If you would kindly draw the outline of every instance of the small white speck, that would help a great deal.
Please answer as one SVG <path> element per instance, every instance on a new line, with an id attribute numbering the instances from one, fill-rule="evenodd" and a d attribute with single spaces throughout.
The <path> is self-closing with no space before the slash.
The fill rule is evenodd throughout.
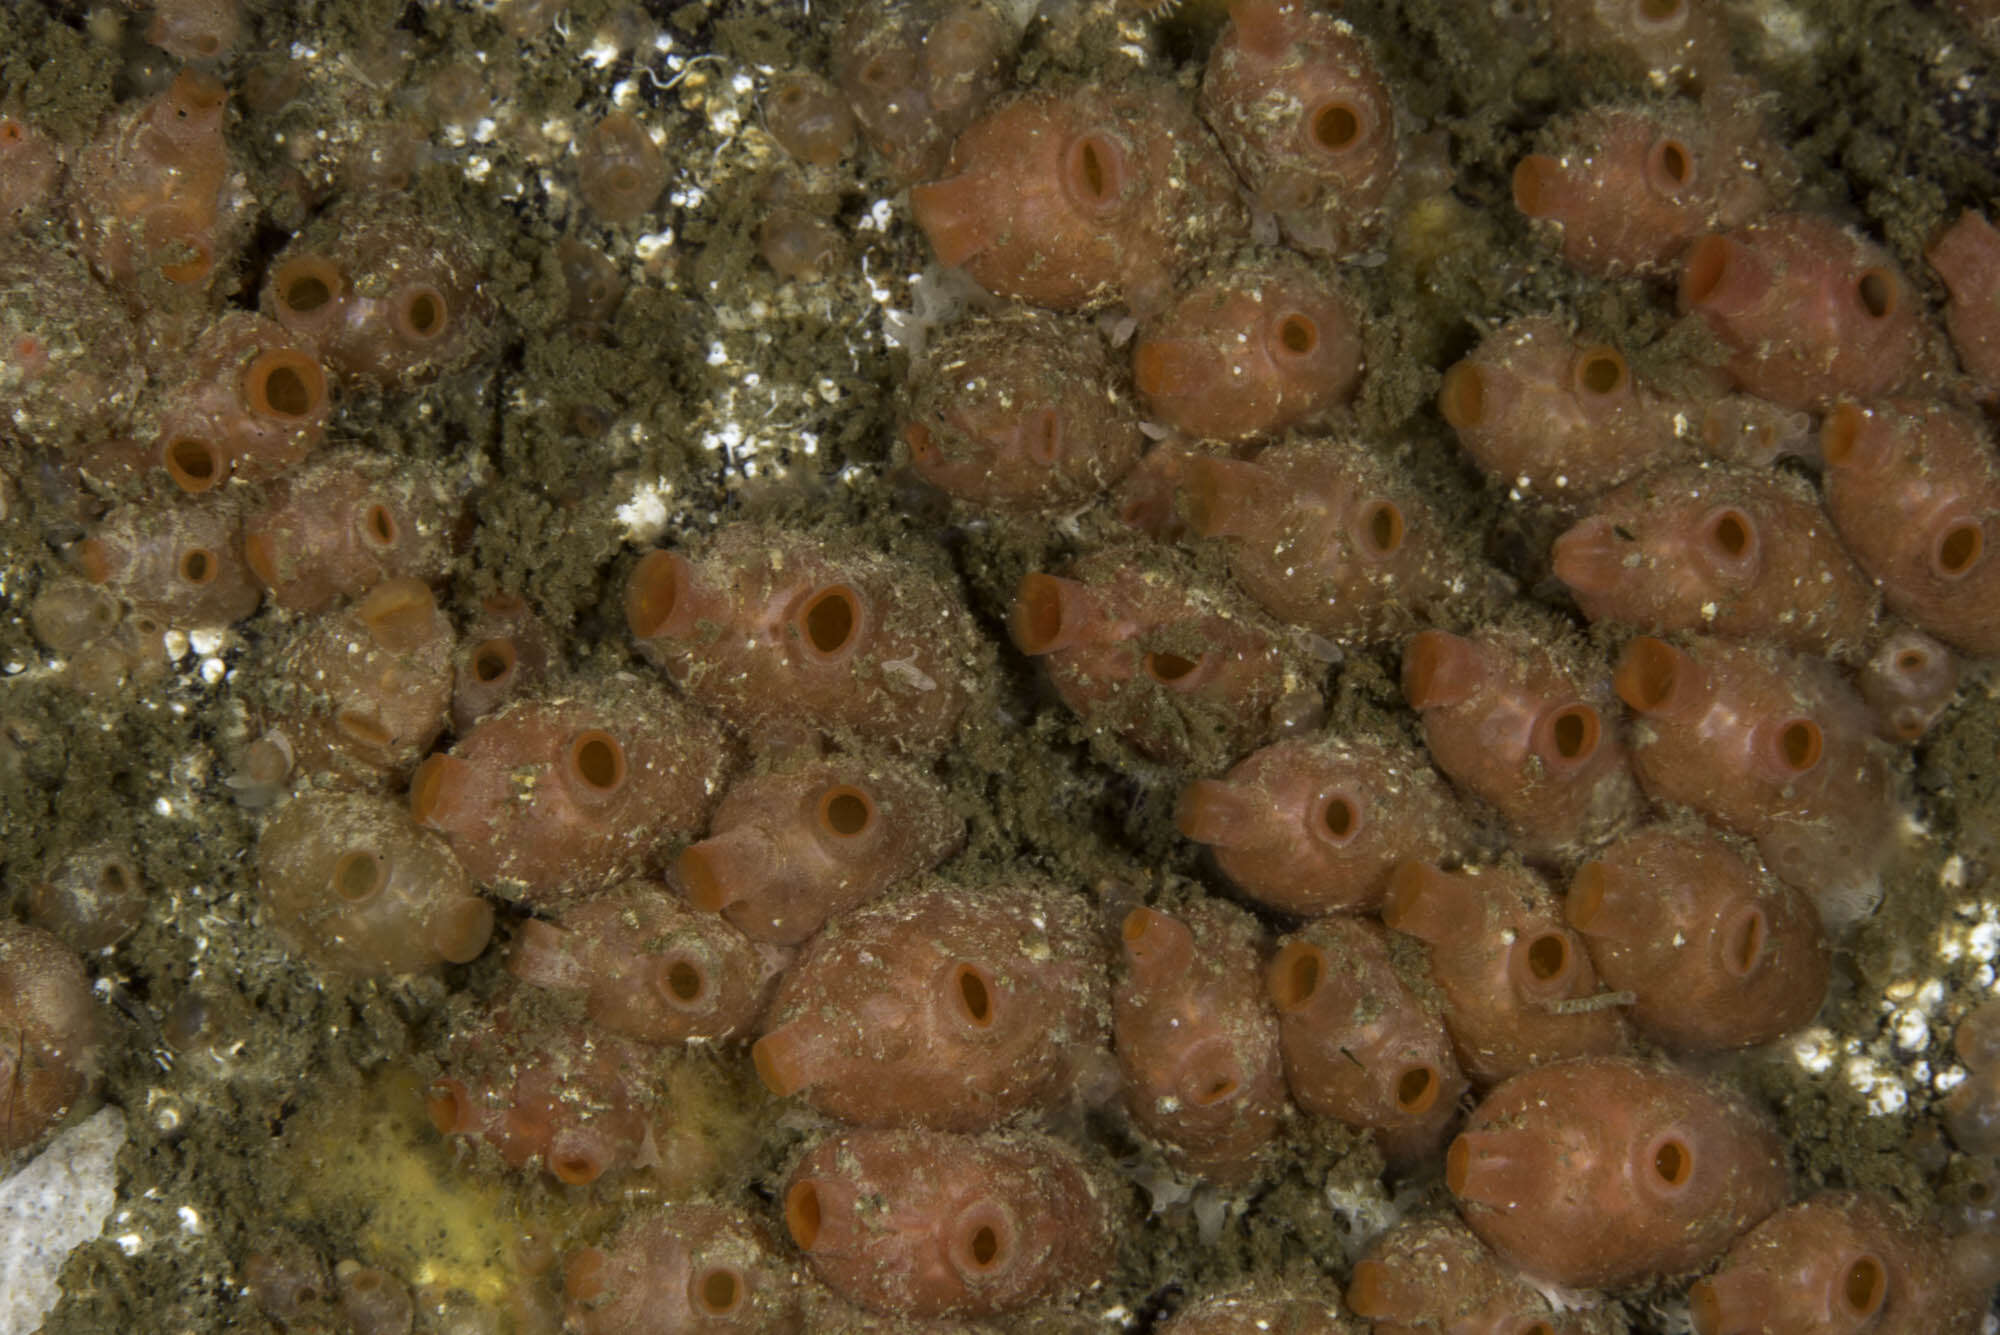
<path id="1" fill-rule="evenodd" d="M 856 224 L 856 230 L 866 230 L 887 231 L 894 215 L 893 207 L 888 199 L 877 199 L 870 207 L 868 214 Z"/>
<path id="2" fill-rule="evenodd" d="M 1815 1026 L 1800 1033 L 1792 1040 L 1792 1051 L 1794 1059 L 1801 1067 L 1813 1074 L 1824 1074 L 1831 1068 L 1835 1054 L 1831 1042 L 1832 1035 L 1826 1029 Z"/>
<path id="3" fill-rule="evenodd" d="M 669 514 L 667 500 L 673 490 L 670 483 L 658 479 L 638 485 L 631 497 L 615 511 L 616 519 L 624 526 L 626 540 L 636 542 L 651 542 L 664 530 Z"/>
<path id="4" fill-rule="evenodd" d="M 1914 1052 L 1926 1047 L 1931 1039 L 1928 1021 L 1921 1011 L 1913 1009 L 1906 1009 L 1897 1011 L 1890 1024 L 1896 1045 L 1903 1052 Z"/>
<path id="5" fill-rule="evenodd" d="M 171 802 L 165 797 L 161 797 L 155 800 L 153 807 L 155 813 L 161 816 L 169 816 L 173 814 L 173 808 Z"/>

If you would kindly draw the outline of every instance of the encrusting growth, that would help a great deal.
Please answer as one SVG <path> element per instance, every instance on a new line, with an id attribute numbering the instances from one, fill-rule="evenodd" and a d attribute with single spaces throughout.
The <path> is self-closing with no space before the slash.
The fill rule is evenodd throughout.
<path id="1" fill-rule="evenodd" d="M 1524 868 L 1504 865 L 1447 873 L 1423 862 L 1403 862 L 1395 872 L 1381 913 L 1386 926 L 1430 944 L 1429 977 L 1443 997 L 1444 1020 L 1466 1075 L 1485 1086 L 1549 1062 L 1618 1051 L 1625 1043 L 1625 1027 L 1617 1010 L 1602 1006 L 1564 1005 L 1591 1000 L 1599 984 L 1583 941 L 1561 920 L 1559 904 L 1541 879 Z"/>
<path id="2" fill-rule="evenodd" d="M 652 1043 L 729 1040 L 747 1033 L 761 1016 L 779 971 L 789 962 L 789 951 L 755 943 L 720 918 L 695 910 L 661 884 L 637 881 L 563 905 L 553 922 L 530 918 L 520 926 L 507 968 L 516 978 L 551 991 L 581 993 L 589 1020 L 607 1030 Z"/>
<path id="3" fill-rule="evenodd" d="M 1402 685 L 1405 698 L 1422 716 L 1426 743 L 1436 764 L 1459 786 L 1491 804 L 1507 820 L 1523 853 L 1535 855 L 1586 846 L 1607 836 L 1635 812 L 1640 801 L 1626 754 L 1607 718 L 1609 691 L 1580 679 L 1554 650 L 1522 632 L 1492 630 L 1471 639 L 1432 629 L 1413 637 L 1403 654 Z"/>
<path id="4" fill-rule="evenodd" d="M 1500 1085 L 1477 1107 L 1446 1155 L 1446 1181 L 1469 1228 L 1501 1256 L 1530 1275 L 1569 1287 L 1608 1287 L 1697 1269 L 1785 1202 L 1786 1182 L 1782 1141 L 1740 1102 L 1691 1074 L 1619 1058 L 1590 1058 L 1534 1068 Z"/>
<path id="5" fill-rule="evenodd" d="M 1238 262 L 1202 277 L 1144 328 L 1132 352 L 1132 378 L 1152 420 L 1195 437 L 1233 441 L 1253 440 L 1320 417 L 1352 396 L 1362 370 L 1362 334 L 1353 304 L 1336 279 L 1297 260 L 1272 257 Z"/>
<path id="6" fill-rule="evenodd" d="M 1190 457 L 1181 470 L 1180 507 L 1192 534 L 1219 542 L 1236 583 L 1272 616 L 1342 641 L 1375 640 L 1404 629 L 1441 605 L 1452 577 L 1465 563 L 1449 546 L 1430 507 L 1359 438 L 1314 438 L 1293 436 L 1246 460 L 1205 453 Z"/>
<path id="7" fill-rule="evenodd" d="M 1681 307 L 1697 313 L 1734 353 L 1725 367 L 1739 387 L 1789 407 L 1823 410 L 1841 395 L 1878 396 L 1912 388 L 1934 360 L 1921 310 L 1909 284 L 1886 251 L 1827 220 L 1809 214 L 1777 214 L 1741 228 L 1706 235 L 1687 252 L 1679 279 Z"/>
<path id="8" fill-rule="evenodd" d="M 1252 917 L 1217 900 L 1205 900 L 1174 915 L 1149 908 L 1133 909 L 1120 925 L 1126 975 L 1113 989 L 1113 1039 L 1124 1080 L 1126 1105 L 1136 1125 L 1167 1146 L 1170 1159 L 1214 1181 L 1239 1181 L 1254 1170 L 1253 1156 L 1276 1134 L 1285 1096 L 1277 1027 L 1263 1003 L 1261 980 L 1262 931 Z"/>
<path id="9" fill-rule="evenodd" d="M 1021 1109 L 1043 1104 L 1060 1093 L 1081 1057 L 1102 1041 L 1106 972 L 1079 898 L 1029 881 L 975 891 L 945 883 L 929 884 L 840 916 L 811 941 L 783 976 L 752 1054 L 758 1074 L 774 1094 L 799 1094 L 821 1112 L 853 1124 L 918 1126 L 963 1131 L 989 1128 Z"/>
<path id="10" fill-rule="evenodd" d="M 1843 896 L 1874 877 L 1892 846 L 1895 819 L 1889 749 L 1874 736 L 1872 722 L 1858 695 L 1825 663 L 1766 649 L 1701 639 L 1682 649 L 1656 638 L 1641 637 L 1629 642 L 1614 675 L 1617 693 L 1643 722 L 1633 733 L 1632 765 L 1650 796 L 1694 807 L 1721 826 L 1755 839 L 1767 865 L 1776 875 L 1815 895 L 1822 912 L 1833 918 Z"/>
<path id="11" fill-rule="evenodd" d="M 1084 87 L 1019 94 L 975 122 L 954 144 L 947 178 L 912 188 L 909 203 L 942 264 L 962 267 L 990 293 L 1067 311 L 1122 300 L 1142 314 L 1163 307 L 1176 280 L 1219 241 L 1243 237 L 1247 228 L 1223 158 L 1183 100 L 1170 87 L 1131 82 L 1116 88 Z"/>
<path id="12" fill-rule="evenodd" d="M 1380 230 L 1384 202 L 1397 180 L 1399 145 L 1394 100 L 1367 44 L 1349 24 L 1294 0 L 1236 0 L 1229 6 L 1230 20 L 1210 51 L 1201 88 L 1200 109 L 1259 207 L 1273 214 L 1286 239 L 1296 248 L 1318 255 L 1343 255 L 1359 250 Z"/>
<path id="13" fill-rule="evenodd" d="M 1462 852 L 1472 843 L 1471 825 L 1422 752 L 1374 739 L 1329 737 L 1273 743 L 1238 762 L 1223 779 L 1197 779 L 1183 790 L 1174 817 L 1181 835 L 1210 847 L 1218 869 L 1247 896 L 1272 909 L 1304 915 L 1372 910 L 1380 904 L 1395 865 L 1407 859 L 1440 860 Z"/>
<path id="14" fill-rule="evenodd" d="M 1885 1197 L 1855 1192 L 1823 1192 L 1770 1217 L 1734 1244 L 1714 1274 L 1696 1282 L 1688 1292 L 1695 1335 L 1752 1335 L 1765 1331 L 1880 1331 L 1887 1335 L 1971 1335 L 1981 1329 L 1989 1284 L 1938 1229 L 1922 1224 Z"/>
<path id="15" fill-rule="evenodd" d="M 1134 404 L 1117 383 L 1104 350 L 1076 321 L 1050 313 L 1019 308 L 987 317 L 969 316 L 943 332 L 912 371 L 899 417 L 912 466 L 925 480 L 956 498 L 987 508 L 1049 513 L 1082 505 L 1123 476 L 1139 458 L 1144 442 Z"/>
<path id="16" fill-rule="evenodd" d="M 758 741 L 801 740 L 817 733 L 849 736 L 916 755 L 935 751 L 950 737 L 970 699 L 981 689 L 981 660 L 969 615 L 931 572 L 903 560 L 800 534 L 740 524 L 726 527 L 694 555 L 657 549 L 641 559 L 626 588 L 625 617 L 643 655 L 660 666 L 695 701 Z"/>
<path id="17" fill-rule="evenodd" d="M 786 1228 L 821 1280 L 850 1300 L 878 1314 L 925 1319 L 992 1316 L 1012 1311 L 1038 1299 L 1072 1292 L 1098 1280 L 1111 1266 L 1110 1204 L 1075 1152 L 1051 1139 L 1023 1132 L 1001 1137 L 966 1137 L 937 1132 L 855 1130 L 831 1136 L 810 1150 L 792 1171 L 782 1198 Z"/>
<path id="18" fill-rule="evenodd" d="M 683 1203 L 664 1206 L 630 1218 L 601 1244 L 570 1253 L 562 1272 L 566 1327 L 580 1335 L 643 1335 L 647 1332 L 712 1328 L 740 1335 L 787 1335 L 800 1329 L 797 1288 L 765 1225 L 745 1211 L 712 1204 Z"/>
<path id="19" fill-rule="evenodd" d="M 1041 661 L 1056 692 L 1090 729 L 1118 735 L 1141 753 L 1163 761 L 1210 766 L 1271 737 L 1273 710 L 1289 696 L 1309 692 L 1276 626 L 1194 576 L 1180 558 L 1145 548 L 1120 546 L 1090 552 L 1060 576 L 1038 572 L 1025 575 L 1016 590 L 1007 628 L 1017 648 Z"/>
<path id="20" fill-rule="evenodd" d="M 1810 1022 L 1825 999 L 1832 960 L 1817 910 L 1805 893 L 1770 877 L 1761 868 L 1705 829 L 1649 826 L 1622 837 L 1575 871 L 1565 906 L 1566 920 L 1584 936 L 1604 986 L 1635 997 L 1628 1012 L 1641 1031 L 1670 1047 L 1688 1052 L 1769 1042 Z"/>
<path id="21" fill-rule="evenodd" d="M 2000 538 L 2000 469 L 1989 432 L 1977 414 L 1944 404 L 1891 402 L 1869 406 L 1843 400 L 1823 420 L 1819 440 L 1826 467 L 1826 504 L 1836 527 L 1856 559 L 1881 586 L 1888 608 L 1957 648 L 1979 656 L 2000 653 L 2000 566 L 1987 535 Z"/>
<path id="22" fill-rule="evenodd" d="M 31 1147 L 56 1125 L 90 1086 L 97 1073 L 100 1027 L 88 978 L 75 954 L 52 934 L 38 927 L 0 920 L 0 1032 L 8 1040 L 0 1045 L 0 1160 Z"/>
<path id="23" fill-rule="evenodd" d="M 1491 1332 L 1495 1335 L 1607 1335 L 1606 1318 L 1596 1313 L 1560 1312 L 1536 1288 L 1500 1260 L 1455 1216 L 1433 1216 L 1400 1222 L 1376 1239 L 1355 1266 L 1345 1294 L 1349 1308 L 1372 1322 L 1373 1335 L 1429 1335 L 1433 1332 Z"/>
<path id="24" fill-rule="evenodd" d="M 1277 1011 L 1286 1083 L 1300 1108 L 1370 1132 L 1386 1158 L 1397 1165 L 1419 1162 L 1437 1152 L 1469 1086 L 1441 1017 L 1412 987 L 1414 981 L 1429 991 L 1427 980 L 1405 980 L 1394 959 L 1385 929 L 1367 921 L 1328 916 L 1283 941 L 1267 968 L 1265 991 Z"/>
<path id="25" fill-rule="evenodd" d="M 292 798 L 277 809 L 264 828 L 257 847 L 258 884 L 282 934 L 322 965 L 352 976 L 392 976 L 434 971 L 441 963 L 465 963 L 483 952 L 493 929 L 493 908 L 477 895 L 466 872 L 443 841 L 414 825 L 398 801 L 373 795 L 312 793 Z"/>
<path id="26" fill-rule="evenodd" d="M 734 755 L 719 726 L 658 686 L 627 678 L 601 682 L 574 696 L 521 699 L 478 723 L 446 752 L 433 754 L 410 779 L 410 811 L 420 824 L 444 834 L 476 880 L 533 903 L 559 903 L 565 896 L 596 890 L 643 869 L 672 840 L 701 828 Z"/>
<path id="27" fill-rule="evenodd" d="M 1696 630 L 1726 638 L 1765 640 L 1794 651 L 1846 658 L 1856 657 L 1875 621 L 1875 595 L 1808 484 L 1771 470 L 1712 463 L 1672 465 L 1625 484 L 1596 502 L 1589 516 L 1559 537 L 1553 547 L 1553 573 L 1569 587 L 1586 616 L 1595 621 L 1617 621 L 1658 633 Z"/>
<path id="28" fill-rule="evenodd" d="M 786 945 L 802 943 L 834 916 L 857 907 L 936 865 L 963 841 L 964 823 L 948 810 L 938 781 L 917 768 L 887 758 L 859 753 L 820 760 L 794 761 L 739 779 L 728 788 L 710 823 L 708 837 L 684 849 L 676 864 L 678 879 L 690 902 L 706 912 L 719 913 L 752 939 Z"/>

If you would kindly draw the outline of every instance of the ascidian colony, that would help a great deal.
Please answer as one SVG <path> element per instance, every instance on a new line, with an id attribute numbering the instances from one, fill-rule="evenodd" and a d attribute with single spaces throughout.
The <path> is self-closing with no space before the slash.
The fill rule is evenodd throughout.
<path id="1" fill-rule="evenodd" d="M 82 1125 L 114 1127 L 116 1201 L 39 1310 L 0 1309 L 24 1333 L 1039 1335 L 1986 1335 L 2000 1257 L 2000 32 L 1989 0 L 98 0 L 12 0 L 0 34 L 0 1173 L 44 1163 Z"/>

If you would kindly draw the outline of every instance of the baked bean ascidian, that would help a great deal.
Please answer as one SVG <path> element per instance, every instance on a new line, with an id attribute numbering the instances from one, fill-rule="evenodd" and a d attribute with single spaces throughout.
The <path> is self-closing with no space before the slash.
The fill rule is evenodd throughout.
<path id="1" fill-rule="evenodd" d="M 219 783 L 255 818 L 256 928 L 329 993 L 411 1013 L 407 1111 L 456 1151 L 439 1169 L 536 1210 L 503 1328 L 617 1335 L 683 1331 L 1439 1335 L 1974 1334 L 1999 1271 L 1991 1212 L 1934 1210 L 1937 1180 L 2000 1179 L 2000 1018 L 1954 1001 L 1960 1078 L 1939 1088 L 1930 1169 L 1858 1174 L 1806 1144 L 1770 1070 L 1819 1043 L 1815 1022 L 1887 967 L 1861 943 L 1922 834 L 1913 760 L 2000 651 L 2000 292 L 1989 200 L 1953 198 L 1918 239 L 1807 184 L 1826 146 L 1788 144 L 1766 49 L 1777 21 L 1709 0 L 1561 0 L 1477 21 L 1540 69 L 1506 138 L 1465 132 L 1386 6 L 848 0 L 791 67 L 756 66 L 757 207 L 742 261 L 792 320 L 888 228 L 952 309 L 910 336 L 835 482 L 766 504 L 660 480 L 667 517 L 601 542 L 581 596 L 482 577 L 501 530 L 486 490 L 516 467 L 508 424 L 551 405 L 486 397 L 498 443 L 414 449 L 399 428 L 513 373 L 524 320 L 560 320 L 566 347 L 622 353 L 684 301 L 716 304 L 724 241 L 688 226 L 690 163 L 659 78 L 533 127 L 469 66 L 427 73 L 365 154 L 295 181 L 281 213 L 246 189 L 247 135 L 283 81 L 241 53 L 278 20 L 222 0 L 157 0 L 145 37 L 180 64 L 89 127 L 55 127 L 0 101 L 0 462 L 33 459 L 60 559 L 24 609 L 56 682 L 87 709 L 119 709 L 211 635 L 242 679 Z M 0 1156 L 30 1151 L 92 1095 L 119 953 L 148 931 L 152 876 L 115 840 L 53 850 L 0 934 Z M 428 1298 L 417 1275 L 324 1256 L 289 1234 L 244 1243 L 241 1288 L 272 1321 L 409 1332 Z M 566 222 L 503 253 L 407 187 L 435 148 L 442 141 L 541 135 L 565 156 L 534 180 Z M 674 44 L 636 10 L 596 34 L 601 67 Z M 535 479 L 557 530 L 607 481 L 579 465 L 574 491 Z M 1476 233 L 1512 248 L 1505 270 L 1469 278 L 1451 251 Z M 680 366 L 572 413 L 590 437 Z M 500 8 L 521 43 L 569 33 L 519 0 Z M 1055 757 L 1087 784 L 1036 787 L 1023 757 Z M 406 79 L 392 43 L 367 76 Z"/>

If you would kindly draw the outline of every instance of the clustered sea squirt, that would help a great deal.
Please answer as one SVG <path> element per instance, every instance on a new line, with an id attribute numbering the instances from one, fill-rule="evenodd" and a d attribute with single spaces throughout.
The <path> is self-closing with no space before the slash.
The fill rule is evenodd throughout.
<path id="1" fill-rule="evenodd" d="M 1098 77 L 1040 45 L 1017 84 L 1018 15 L 980 0 L 854 0 L 822 72 L 774 77 L 759 131 L 792 160 L 774 171 L 763 255 L 788 289 L 824 279 L 845 261 L 824 188 L 868 169 L 900 183 L 934 260 L 985 290 L 918 354 L 893 409 L 894 498 L 922 517 L 875 544 L 792 509 L 671 522 L 582 611 L 590 653 L 566 638 L 574 608 L 463 586 L 478 475 L 347 435 L 346 401 L 403 401 L 485 367 L 508 317 L 479 249 L 421 209 L 356 187 L 251 259 L 222 82 L 191 69 L 69 151 L 0 119 L 5 222 L 62 199 L 76 250 L 0 236 L 0 404 L 77 486 L 103 492 L 62 529 L 75 574 L 40 591 L 32 624 L 82 690 L 113 701 L 162 633 L 267 618 L 230 786 L 265 817 L 254 860 L 266 925 L 327 980 L 448 1006 L 449 1033 L 420 1057 L 428 1121 L 525 1193 L 566 1192 L 562 1261 L 539 1259 L 540 1319 L 582 1332 L 1083 1329 L 1083 1309 L 1145 1297 L 1154 1330 L 1608 1334 L 1624 1327 L 1621 1289 L 1676 1294 L 1703 1335 L 1783 1329 L 1972 1332 L 1989 1276 L 1979 1249 L 1871 1190 L 1816 1193 L 1729 1057 L 1810 1025 L 1838 977 L 1834 943 L 1874 907 L 1899 848 L 1906 751 L 1954 700 L 1953 654 L 2000 653 L 1991 543 L 2000 494 L 1984 410 L 1995 379 L 1980 282 L 1992 230 L 1968 215 L 1931 252 L 1953 298 L 1940 332 L 1913 277 L 1848 220 L 1795 211 L 1796 175 L 1713 5 L 1552 0 L 1546 34 L 1558 53 L 1650 84 L 1650 101 L 1567 106 L 1511 171 L 1520 235 L 1596 284 L 1614 278 L 1705 362 L 1619 346 L 1516 290 L 1427 342 L 1392 322 L 1379 277 L 1450 204 L 1448 150 L 1418 125 L 1377 35 L 1296 0 L 1234 0 L 1201 66 Z M 1396 1180 L 1409 1217 L 1294 1263 L 1135 1288 L 1136 1183 L 1204 1238 L 1300 1174 L 1328 1178 L 1326 1147 Z M 96 1045 L 85 975 L 47 931 L 0 931 L 1 1153 L 32 1145 L 88 1087 Z M 622 236 L 664 210 L 673 139 L 618 107 L 573 126 L 578 210 Z M 77 949 L 111 951 L 134 930 L 137 874 L 84 848 L 49 868 L 28 910 Z M 1994 1055 L 1971 1022 L 1943 1129 L 1966 1155 L 1993 1152 Z M 627 278 L 570 235 L 556 265 L 578 337 L 607 338 Z M 1015 782 L 1003 756 L 1022 741 L 1114 778 L 1124 817 Z M 266 1250 L 243 1264 L 268 1315 L 302 1321 L 328 1283 L 316 1260 Z M 1470 541 L 1465 498 L 1415 466 L 1453 437 L 1517 526 Z M 335 1286 L 355 1328 L 407 1328 L 413 1296 L 388 1274 L 349 1263 Z M 213 60 L 237 40 L 233 7 L 159 5 L 156 42 Z M 187 355 L 156 379 L 120 373 L 140 335 L 125 302 L 175 319 Z M 1151 865 L 1053 848 L 1046 831 L 1124 819 Z M 1162 23 L 1088 4 L 1045 17 L 1152 44 Z M 1398 377 L 1418 347 L 1464 351 L 1438 378 L 1434 418 Z M 257 269 L 261 313 L 220 307 L 238 264 Z"/>

